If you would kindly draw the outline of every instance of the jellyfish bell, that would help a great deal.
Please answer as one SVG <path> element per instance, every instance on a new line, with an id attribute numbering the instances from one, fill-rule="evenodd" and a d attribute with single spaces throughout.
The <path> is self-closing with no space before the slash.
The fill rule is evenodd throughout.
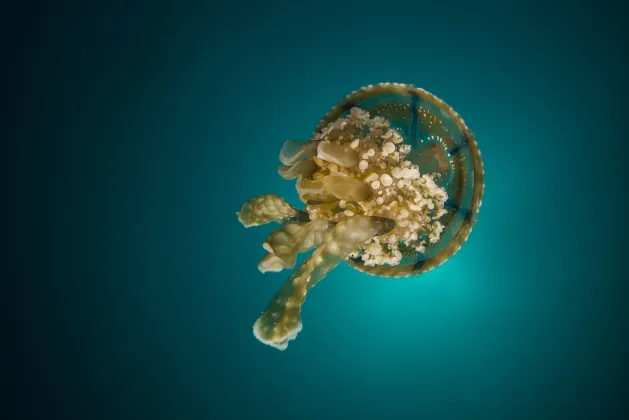
<path id="1" fill-rule="evenodd" d="M 369 114 L 370 119 L 380 118 L 388 122 L 393 130 L 382 136 L 388 140 L 402 137 L 402 142 L 395 145 L 411 146 L 406 159 L 417 167 L 420 173 L 430 175 L 435 184 L 446 191 L 448 197 L 444 202 L 444 213 L 439 220 L 442 230 L 438 240 L 431 243 L 429 237 L 424 246 L 423 253 L 405 246 L 401 263 L 395 266 L 385 265 L 366 266 L 361 258 L 348 258 L 349 265 L 363 272 L 384 277 L 401 277 L 421 274 L 443 263 L 458 251 L 469 235 L 477 219 L 484 190 L 484 172 L 481 154 L 474 136 L 458 113 L 445 102 L 426 90 L 411 85 L 398 83 L 384 83 L 365 87 L 351 93 L 331 109 L 319 123 L 311 138 L 318 138 L 318 133 L 329 124 L 351 115 L 354 109 L 359 109 Z"/>
<path id="2" fill-rule="evenodd" d="M 324 116 L 308 141 L 287 140 L 281 150 L 278 172 L 284 179 L 296 179 L 296 187 L 305 208 L 299 211 L 275 195 L 257 197 L 245 203 L 238 214 L 245 227 L 278 221 L 282 226 L 269 236 L 264 248 L 269 252 L 259 263 L 261 272 L 293 268 L 298 254 L 314 248 L 313 254 L 300 265 L 282 287 L 254 325 L 254 336 L 264 343 L 283 350 L 301 329 L 300 311 L 308 291 L 343 260 L 359 271 L 382 277 L 400 277 L 420 275 L 440 265 L 457 252 L 468 237 L 477 218 L 484 189 L 483 162 L 474 136 L 457 113 L 447 104 L 429 92 L 406 84 L 384 83 L 363 88 L 351 93 Z"/>

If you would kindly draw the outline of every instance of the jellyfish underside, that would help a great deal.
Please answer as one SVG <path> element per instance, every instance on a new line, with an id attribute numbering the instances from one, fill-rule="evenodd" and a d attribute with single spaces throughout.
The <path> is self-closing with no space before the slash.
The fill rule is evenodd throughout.
<path id="1" fill-rule="evenodd" d="M 300 312 L 308 290 L 315 285 L 343 260 L 355 260 L 366 266 L 397 266 L 405 254 L 425 252 L 426 247 L 438 241 L 444 227 L 439 220 L 449 212 L 444 205 L 449 196 L 441 184 L 450 169 L 450 160 L 436 142 L 427 141 L 411 152 L 411 146 L 404 143 L 403 136 L 383 117 L 371 118 L 367 111 L 354 106 L 344 118 L 339 118 L 325 126 L 308 141 L 288 140 L 281 149 L 278 174 L 285 179 L 295 179 L 299 197 L 307 206 L 302 212 L 275 195 L 265 195 L 253 198 L 243 205 L 238 215 L 245 227 L 278 221 L 282 226 L 271 234 L 263 245 L 267 252 L 258 265 L 260 271 L 279 271 L 294 267 L 297 255 L 314 248 L 313 253 L 290 276 L 254 324 L 254 335 L 261 342 L 282 350 L 296 337 L 302 327 Z"/>

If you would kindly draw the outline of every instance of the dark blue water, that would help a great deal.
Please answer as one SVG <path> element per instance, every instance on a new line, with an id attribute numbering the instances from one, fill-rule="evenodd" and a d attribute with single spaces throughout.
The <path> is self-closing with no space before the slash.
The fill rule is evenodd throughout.
<path id="1" fill-rule="evenodd" d="M 30 9 L 14 39 L 20 45 L 21 93 L 16 102 L 18 131 L 11 160 L 16 170 L 10 179 L 18 215 L 11 256 L 19 284 L 15 317 L 15 418 L 62 419 L 618 419 L 625 418 L 628 291 L 622 259 L 626 257 L 624 160 L 626 155 L 626 24 L 622 4 L 605 1 L 549 1 L 541 2 L 254 2 L 226 3 L 172 1 L 56 3 Z M 445 265 L 421 277 L 396 280 L 371 278 L 341 265 L 309 295 L 302 314 L 305 329 L 284 353 L 263 345 L 254 338 L 250 327 L 288 274 L 260 274 L 256 268 L 269 227 L 242 229 L 234 215 L 244 201 L 257 194 L 276 193 L 296 204 L 294 185 L 275 174 L 279 149 L 286 138 L 307 138 L 324 113 L 347 93 L 363 85 L 387 81 L 413 83 L 436 94 L 455 108 L 474 132 L 484 157 L 487 186 L 479 221 L 463 249 Z"/>

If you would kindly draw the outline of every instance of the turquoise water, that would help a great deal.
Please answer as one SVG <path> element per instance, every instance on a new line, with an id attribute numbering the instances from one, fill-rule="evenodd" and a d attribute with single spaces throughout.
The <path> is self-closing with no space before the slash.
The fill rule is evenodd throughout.
<path id="1" fill-rule="evenodd" d="M 621 184 L 626 112 L 622 13 L 605 2 L 515 2 L 499 5 L 488 2 L 320 3 L 246 3 L 212 6 L 207 2 L 157 2 L 141 6 L 100 4 L 48 7 L 28 20 L 35 25 L 24 40 L 23 74 L 30 80 L 18 105 L 27 119 L 20 130 L 32 140 L 17 143 L 18 195 L 25 204 L 18 245 L 30 250 L 16 254 L 25 279 L 17 316 L 17 418 L 145 419 L 533 419 L 622 418 L 626 381 L 627 286 L 617 262 L 622 255 L 624 195 Z M 244 201 L 257 194 L 276 193 L 297 204 L 294 183 L 282 180 L 275 172 L 280 147 L 286 138 L 306 139 L 326 111 L 346 94 L 365 85 L 388 81 L 412 83 L 441 97 L 458 111 L 476 135 L 485 163 L 487 186 L 478 222 L 463 249 L 443 266 L 419 278 L 391 280 L 368 277 L 342 265 L 310 292 L 302 314 L 304 329 L 283 353 L 255 340 L 251 326 L 288 274 L 260 274 L 256 267 L 271 226 L 244 229 L 234 215 Z"/>

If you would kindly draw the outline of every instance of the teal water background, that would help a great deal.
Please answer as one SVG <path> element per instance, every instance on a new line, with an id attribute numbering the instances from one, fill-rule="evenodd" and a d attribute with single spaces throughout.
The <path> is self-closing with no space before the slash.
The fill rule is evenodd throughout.
<path id="1" fill-rule="evenodd" d="M 49 4 L 28 14 L 21 59 L 22 93 L 16 103 L 20 138 L 15 145 L 15 190 L 20 216 L 12 254 L 19 268 L 18 306 L 15 315 L 15 418 L 64 419 L 622 419 L 627 415 L 627 285 L 622 267 L 626 186 L 622 181 L 626 151 L 626 14 L 621 2 L 536 1 L 492 2 L 178 2 L 97 2 Z M 344 95 L 364 85 L 388 81 L 413 83 L 441 97 L 459 112 L 476 135 L 485 163 L 487 185 L 479 220 L 463 249 L 445 265 L 421 277 L 395 280 L 372 278 L 340 265 L 310 294 L 302 312 L 304 329 L 284 353 L 263 345 L 253 338 L 251 326 L 288 274 L 260 274 L 256 268 L 269 227 L 243 229 L 234 214 L 245 200 L 258 194 L 275 193 L 297 204 L 294 186 L 274 173 L 283 140 L 308 138 L 322 115 Z"/>

